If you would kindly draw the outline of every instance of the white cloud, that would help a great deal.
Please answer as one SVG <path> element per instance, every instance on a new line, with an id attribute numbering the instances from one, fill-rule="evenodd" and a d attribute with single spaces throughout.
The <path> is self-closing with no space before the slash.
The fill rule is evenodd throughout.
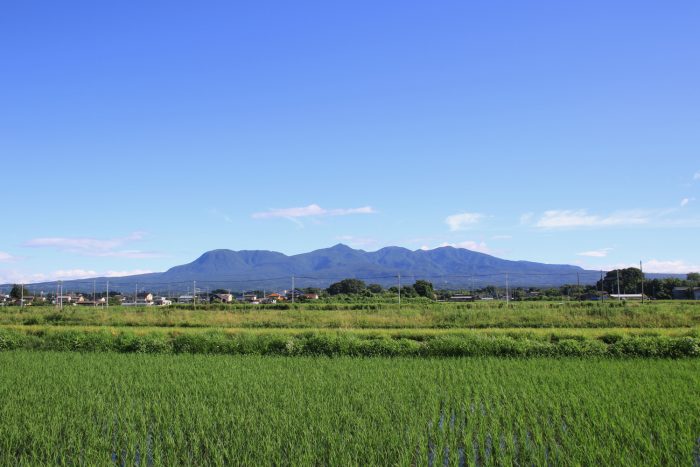
<path id="1" fill-rule="evenodd" d="M 233 223 L 233 220 L 229 215 L 222 211 L 216 208 L 212 208 L 208 210 L 209 214 L 222 220 L 227 223 Z"/>
<path id="2" fill-rule="evenodd" d="M 695 200 L 694 196 L 693 198 L 685 198 L 681 200 L 680 205 L 681 207 L 685 207 L 686 206 Z"/>
<path id="3" fill-rule="evenodd" d="M 58 270 L 48 273 L 30 273 L 13 270 L 4 270 L 0 271 L 0 283 L 23 283 L 27 284 L 63 280 L 65 281 L 85 279 L 99 277 L 118 277 L 150 273 L 154 271 L 141 269 L 118 271 L 108 271 L 102 272 L 77 268 L 73 269 Z"/>
<path id="4" fill-rule="evenodd" d="M 135 275 L 148 274 L 153 272 L 152 270 L 140 269 L 134 269 L 136 270 L 116 271 L 107 271 L 99 275 L 105 277 L 119 277 Z"/>
<path id="5" fill-rule="evenodd" d="M 661 260 L 653 259 L 642 263 L 644 273 L 686 274 L 690 272 L 700 272 L 700 265 L 688 263 L 683 260 Z M 641 264 L 637 263 L 621 263 L 609 264 L 601 266 L 600 265 L 594 266 L 581 264 L 585 269 L 611 271 L 616 269 L 639 268 Z"/>
<path id="6" fill-rule="evenodd" d="M 619 211 L 606 216 L 602 216 L 590 214 L 585 210 L 551 210 L 545 212 L 535 225 L 540 228 L 549 229 L 584 227 L 590 228 L 640 225 L 649 224 L 654 214 L 652 212 L 640 210 Z"/>
<path id="7" fill-rule="evenodd" d="M 485 216 L 479 213 L 470 213 L 466 212 L 448 216 L 445 220 L 445 222 L 449 227 L 451 231 L 458 231 L 465 230 L 479 223 Z"/>
<path id="8" fill-rule="evenodd" d="M 53 248 L 62 251 L 86 256 L 103 257 L 115 257 L 136 259 L 161 257 L 164 255 L 154 252 L 131 249 L 118 249 L 129 243 L 141 240 L 145 237 L 145 232 L 135 232 L 125 237 L 107 239 L 102 239 L 82 237 L 45 237 L 32 239 L 24 243 L 24 246 L 35 248 Z"/>
<path id="9" fill-rule="evenodd" d="M 589 257 L 600 258 L 607 257 L 609 253 L 609 252 L 613 250 L 612 248 L 604 248 L 602 249 L 589 251 L 578 253 L 576 254 L 579 256 L 584 256 Z"/>
<path id="10" fill-rule="evenodd" d="M 316 217 L 339 216 L 358 214 L 373 214 L 377 212 L 370 206 L 366 206 L 357 208 L 335 209 L 326 209 L 316 204 L 312 204 L 304 207 L 296 207 L 280 209 L 271 209 L 267 211 L 253 213 L 252 216 L 255 219 L 260 219 L 281 218 L 294 219 L 302 217 Z"/>
<path id="11" fill-rule="evenodd" d="M 693 179 L 696 180 L 700 180 L 700 171 L 699 171 L 695 173 Z"/>
<path id="12" fill-rule="evenodd" d="M 5 252 L 0 251 L 0 262 L 5 262 L 7 263 L 16 261 L 18 259 L 17 257 Z"/>
<path id="13" fill-rule="evenodd" d="M 689 272 L 693 272 L 700 271 L 700 265 L 689 264 L 682 260 L 665 260 L 667 261 L 653 259 L 644 263 L 643 264 L 644 272 L 655 273 L 663 273 L 686 274 Z"/>
<path id="14" fill-rule="evenodd" d="M 496 235 L 492 237 L 492 239 L 497 240 L 509 240 L 513 238 L 513 236 L 511 235 Z"/>

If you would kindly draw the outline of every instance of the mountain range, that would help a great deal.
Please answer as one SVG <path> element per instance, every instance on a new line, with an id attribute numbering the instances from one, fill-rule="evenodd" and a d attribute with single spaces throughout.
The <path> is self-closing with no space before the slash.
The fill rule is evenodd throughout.
<path id="1" fill-rule="evenodd" d="M 259 289 L 291 289 L 293 280 L 296 287 L 323 287 L 345 278 L 357 278 L 369 283 L 378 283 L 384 286 L 398 285 L 400 274 L 402 284 L 411 284 L 418 279 L 430 280 L 438 288 L 454 289 L 490 285 L 504 287 L 507 279 L 510 286 L 546 287 L 577 283 L 592 284 L 600 278 L 600 271 L 585 270 L 578 266 L 507 260 L 465 249 L 446 246 L 431 250 L 413 250 L 391 246 L 372 252 L 354 249 L 342 244 L 331 247 L 289 256 L 278 252 L 262 250 L 237 251 L 222 249 L 208 251 L 190 263 L 173 267 L 164 272 L 112 278 L 102 277 L 64 282 L 64 290 L 91 291 L 94 280 L 103 285 L 108 280 L 111 290 L 132 291 L 137 284 L 139 289 L 180 291 L 191 290 L 195 281 L 197 288 L 228 289 L 239 291 Z M 51 291 L 56 282 L 39 284 Z"/>

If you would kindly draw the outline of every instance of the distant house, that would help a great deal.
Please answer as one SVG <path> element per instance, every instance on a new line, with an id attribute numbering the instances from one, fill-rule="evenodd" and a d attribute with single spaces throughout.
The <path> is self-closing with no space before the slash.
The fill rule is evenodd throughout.
<path id="1" fill-rule="evenodd" d="M 216 294 L 212 296 L 211 301 L 215 301 L 223 303 L 232 303 L 234 298 L 232 294 L 228 293 L 223 293 L 225 294 Z"/>
<path id="2" fill-rule="evenodd" d="M 172 305 L 172 301 L 168 299 L 165 297 L 156 297 L 153 301 L 153 305 L 158 306 L 167 306 Z"/>
<path id="3" fill-rule="evenodd" d="M 296 289 L 292 291 L 288 291 L 286 294 L 286 299 L 291 300 L 292 298 L 297 299 L 303 297 L 305 294 L 301 291 L 297 289 Z"/>
<path id="4" fill-rule="evenodd" d="M 284 296 L 280 295 L 282 294 L 274 293 L 270 293 L 272 294 L 268 294 L 266 297 L 267 300 L 274 300 L 275 302 L 285 300 Z"/>
<path id="5" fill-rule="evenodd" d="M 146 292 L 142 292 L 137 294 L 137 302 L 141 301 L 147 303 L 152 303 L 154 299 L 154 297 L 152 293 Z"/>
<path id="6" fill-rule="evenodd" d="M 244 294 L 243 297 L 243 301 L 250 302 L 250 303 L 254 302 L 258 302 L 258 298 L 256 294 L 251 293 L 249 294 Z"/>
<path id="7" fill-rule="evenodd" d="M 65 305 L 70 304 L 73 302 L 73 297 L 70 295 L 62 295 L 55 297 L 55 298 L 52 303 L 55 304 L 59 304 L 61 303 Z"/>
<path id="8" fill-rule="evenodd" d="M 700 300 L 700 287 L 693 289 L 693 296 L 694 300 Z"/>
<path id="9" fill-rule="evenodd" d="M 182 295 L 177 299 L 178 303 L 192 303 L 194 299 L 195 298 L 191 295 Z"/>
<path id="10" fill-rule="evenodd" d="M 315 293 L 309 293 L 303 295 L 302 298 L 306 300 L 317 300 L 319 299 L 319 295 Z"/>

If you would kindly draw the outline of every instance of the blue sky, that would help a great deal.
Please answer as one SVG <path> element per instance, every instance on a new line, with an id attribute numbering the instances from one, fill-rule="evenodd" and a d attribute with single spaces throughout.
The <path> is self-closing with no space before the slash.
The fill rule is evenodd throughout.
<path id="1" fill-rule="evenodd" d="M 417 249 L 452 244 L 512 259 L 577 264 L 599 270 L 645 261 L 648 271 L 681 272 L 700 269 L 700 35 L 698 2 L 504 2 L 265 2 L 44 2 L 5 3 L 0 21 L 0 144 L 4 227 L 0 232 L 0 282 L 158 271 L 190 261 L 211 248 L 266 249 L 292 254 L 343 243 L 370 251 L 392 244 Z"/>

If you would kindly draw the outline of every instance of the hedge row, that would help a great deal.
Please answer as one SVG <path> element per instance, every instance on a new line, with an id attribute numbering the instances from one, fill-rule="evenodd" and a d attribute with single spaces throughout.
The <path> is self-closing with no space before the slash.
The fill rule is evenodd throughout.
<path id="1" fill-rule="evenodd" d="M 652 358 L 683 358 L 700 356 L 700 338 L 691 337 L 637 336 L 603 336 L 597 339 L 577 337 L 553 340 L 518 338 L 507 336 L 428 336 L 421 339 L 358 336 L 343 334 L 322 334 L 310 332 L 299 335 L 271 334 L 227 334 L 220 332 L 198 333 L 156 333 L 139 335 L 129 332 L 86 331 L 82 330 L 22 331 L 10 329 L 0 329 L 0 351 L 18 349 L 63 351 L 141 353 L 244 354 L 300 356 L 359 356 L 366 357 L 381 356 L 436 357 L 489 356 L 516 357 L 629 357 Z"/>

